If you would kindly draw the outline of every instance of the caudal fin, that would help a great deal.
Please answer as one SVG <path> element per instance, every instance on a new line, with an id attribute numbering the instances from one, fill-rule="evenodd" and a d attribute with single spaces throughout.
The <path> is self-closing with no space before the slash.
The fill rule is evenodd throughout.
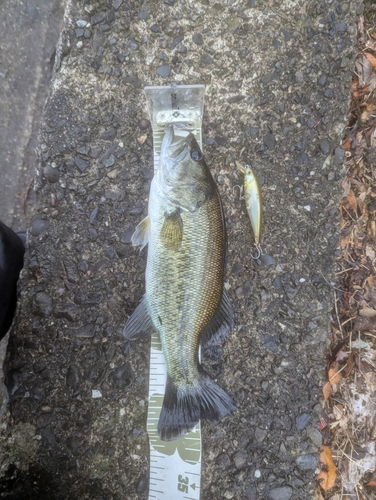
<path id="1" fill-rule="evenodd" d="M 193 429 L 200 419 L 212 422 L 217 422 L 227 415 L 236 410 L 236 406 L 228 394 L 220 387 L 204 372 L 202 372 L 200 378 L 195 386 L 176 386 L 168 375 L 167 380 L 164 400 L 158 424 L 158 432 L 161 439 L 165 441 L 170 441 L 182 437 Z"/>

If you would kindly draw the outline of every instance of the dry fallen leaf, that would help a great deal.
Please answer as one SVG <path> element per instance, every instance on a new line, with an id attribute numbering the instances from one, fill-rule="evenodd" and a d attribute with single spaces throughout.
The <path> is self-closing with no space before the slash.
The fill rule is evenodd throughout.
<path id="1" fill-rule="evenodd" d="M 365 122 L 366 121 L 367 121 L 371 114 L 376 108 L 376 106 L 375 105 L 371 103 L 368 103 L 362 106 L 362 108 L 363 110 L 361 116 L 361 121 Z"/>
<path id="2" fill-rule="evenodd" d="M 359 315 L 363 317 L 366 317 L 371 318 L 376 316 L 376 310 L 366 306 L 359 310 Z"/>
<path id="3" fill-rule="evenodd" d="M 333 461 L 332 457 L 332 453 L 330 449 L 326 446 L 321 446 L 320 449 L 321 453 L 320 454 L 320 462 L 326 467 L 327 471 L 323 470 L 320 471 L 317 477 L 321 487 L 326 491 L 330 489 L 334 486 L 336 479 L 336 468 Z"/>
<path id="4" fill-rule="evenodd" d="M 349 356 L 349 354 L 348 353 L 343 351 L 344 350 L 340 350 L 336 356 L 336 361 L 338 361 L 338 362 L 346 360 Z"/>
<path id="5" fill-rule="evenodd" d="M 364 55 L 369 62 L 371 63 L 372 67 L 376 67 L 376 57 L 371 54 L 372 53 L 366 52 L 365 51 Z"/>
<path id="6" fill-rule="evenodd" d="M 367 484 L 364 485 L 367 486 L 376 486 L 376 478 L 371 479 Z"/>
<path id="7" fill-rule="evenodd" d="M 340 245 L 341 249 L 343 249 L 347 247 L 347 246 L 350 242 L 352 236 L 353 230 L 353 225 L 351 225 L 346 227 L 341 230 Z"/>
<path id="8" fill-rule="evenodd" d="M 367 233 L 371 238 L 376 239 L 376 222 L 374 221 L 369 221 L 367 225 Z"/>
<path id="9" fill-rule="evenodd" d="M 369 81 L 371 77 L 372 73 L 372 65 L 363 54 L 362 57 L 356 60 L 355 65 L 357 74 L 358 74 L 360 78 L 360 82 L 361 86 L 366 85 Z"/>
<path id="10" fill-rule="evenodd" d="M 350 181 L 346 178 L 345 178 L 342 183 L 343 195 L 344 199 L 347 196 L 351 187 L 351 185 Z"/>
<path id="11" fill-rule="evenodd" d="M 333 385 L 339 383 L 342 377 L 341 373 L 339 369 L 339 364 L 338 362 L 334 362 L 328 370 L 328 382 L 324 383 L 323 390 L 324 400 L 326 401 L 331 395 L 333 391 Z"/>
<path id="12" fill-rule="evenodd" d="M 367 285 L 371 286 L 369 287 L 374 287 L 374 285 L 375 277 L 371 275 L 370 274 L 366 280 Z"/>
<path id="13" fill-rule="evenodd" d="M 347 377 L 351 372 L 353 368 L 355 363 L 354 354 L 352 351 L 350 354 L 349 360 L 348 358 L 346 369 L 345 372 L 345 377 Z"/>
<path id="14" fill-rule="evenodd" d="M 323 392 L 325 402 L 328 398 L 329 398 L 332 393 L 332 384 L 331 386 L 330 382 L 326 382 L 323 387 Z"/>
<path id="15" fill-rule="evenodd" d="M 366 256 L 370 258 L 370 260 L 374 260 L 376 256 L 376 253 L 374 249 L 369 245 L 367 245 L 366 248 Z"/>
<path id="16" fill-rule="evenodd" d="M 362 85 L 364 86 L 359 85 L 359 81 L 358 77 L 354 76 L 352 80 L 352 96 L 354 100 L 358 100 L 366 94 L 370 92 L 369 87 L 369 85 Z"/>
<path id="17" fill-rule="evenodd" d="M 342 141 L 342 146 L 345 151 L 350 151 L 351 147 L 351 138 L 352 137 L 348 136 Z"/>
<path id="18" fill-rule="evenodd" d="M 328 378 L 331 385 L 337 384 L 341 379 L 343 377 L 338 369 L 338 363 L 335 362 L 331 367 L 328 371 Z"/>
<path id="19" fill-rule="evenodd" d="M 353 329 L 359 331 L 371 331 L 376 330 L 376 318 L 372 317 L 373 318 L 367 317 L 360 317 L 360 316 L 354 319 Z"/>
<path id="20" fill-rule="evenodd" d="M 324 500 L 324 496 L 323 498 L 321 491 L 317 488 L 314 493 L 314 500 Z"/>
<path id="21" fill-rule="evenodd" d="M 348 203 L 349 207 L 350 208 L 354 211 L 356 211 L 357 207 L 357 200 L 353 191 L 353 190 L 350 189 L 346 197 L 346 198 L 343 199 L 343 202 Z"/>

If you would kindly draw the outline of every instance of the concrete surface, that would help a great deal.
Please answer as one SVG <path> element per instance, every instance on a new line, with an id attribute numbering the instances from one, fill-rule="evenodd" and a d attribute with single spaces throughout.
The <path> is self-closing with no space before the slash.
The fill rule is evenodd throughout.
<path id="1" fill-rule="evenodd" d="M 8 388 L 11 394 L 10 416 L 3 416 L 0 488 L 13 499 L 138 499 L 147 497 L 148 445 L 145 424 L 147 399 L 148 341 L 124 346 L 121 329 L 143 293 L 145 258 L 129 245 L 129 233 L 145 214 L 152 166 L 151 128 L 147 125 L 143 86 L 175 83 L 204 83 L 207 87 L 203 132 L 205 155 L 219 187 L 226 215 L 229 249 L 226 288 L 238 314 L 237 327 L 224 346 L 222 358 L 206 366 L 237 403 L 239 412 L 217 425 L 203 425 L 203 500 L 222 498 L 294 500 L 312 498 L 321 437 L 318 429 L 325 350 L 333 293 L 330 285 L 338 241 L 338 208 L 343 152 L 338 145 L 347 119 L 356 34 L 355 17 L 361 10 L 361 1 L 341 2 L 332 0 L 188 2 L 168 0 L 161 2 L 67 0 L 65 21 L 57 56 L 52 90 L 45 108 L 38 152 L 37 209 L 30 230 L 26 266 L 21 282 L 21 299 L 6 361 Z M 235 156 L 241 162 L 253 162 L 261 181 L 264 199 L 264 248 L 267 253 L 258 264 L 251 259 L 251 231 L 244 204 L 234 187 L 241 179 L 230 163 Z M 92 399 L 92 390 L 101 390 L 102 398 Z"/>
<path id="2" fill-rule="evenodd" d="M 43 108 L 50 85 L 56 45 L 62 26 L 63 0 L 6 0 L 0 2 L 0 117 L 0 170 L 2 181 L 0 185 L 0 220 L 16 230 L 25 229 L 33 200 L 32 193 L 32 185 L 37 159 L 35 151 Z"/>

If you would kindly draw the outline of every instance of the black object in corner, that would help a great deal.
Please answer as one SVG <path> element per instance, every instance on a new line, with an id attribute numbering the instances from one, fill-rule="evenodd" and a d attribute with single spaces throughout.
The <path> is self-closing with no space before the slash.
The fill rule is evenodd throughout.
<path id="1" fill-rule="evenodd" d="M 17 283 L 21 269 L 22 269 L 25 249 L 23 242 L 20 237 L 3 223 L 0 220 L 0 340 L 5 336 L 11 325 L 16 308 L 17 298 Z"/>

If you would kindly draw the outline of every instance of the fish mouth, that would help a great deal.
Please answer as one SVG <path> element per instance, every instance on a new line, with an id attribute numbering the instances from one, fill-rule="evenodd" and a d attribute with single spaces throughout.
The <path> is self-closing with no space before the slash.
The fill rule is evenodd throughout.
<path id="1" fill-rule="evenodd" d="M 163 139 L 161 147 L 161 157 L 167 157 L 176 161 L 180 161 L 186 156 L 187 152 L 187 148 L 191 140 L 191 133 L 186 137 L 184 137 L 174 143 L 174 131 L 173 126 L 169 126 Z"/>

